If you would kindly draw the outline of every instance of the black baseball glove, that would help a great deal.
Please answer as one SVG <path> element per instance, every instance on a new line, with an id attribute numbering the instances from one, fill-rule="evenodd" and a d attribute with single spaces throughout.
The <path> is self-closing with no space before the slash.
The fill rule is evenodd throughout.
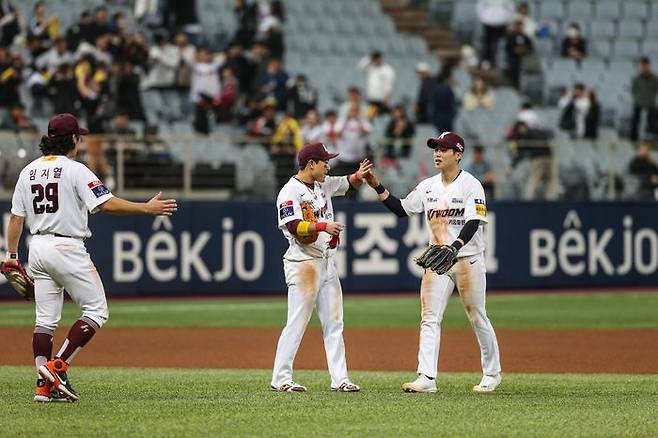
<path id="1" fill-rule="evenodd" d="M 430 245 L 415 261 L 418 265 L 425 269 L 430 269 L 438 274 L 444 274 L 449 271 L 456 262 L 458 250 L 453 245 Z"/>
<path id="2" fill-rule="evenodd" d="M 0 263 L 0 272 L 4 275 L 11 286 L 25 299 L 29 301 L 34 301 L 34 280 L 27 274 L 19 259 L 16 264 L 11 264 L 3 262 Z"/>

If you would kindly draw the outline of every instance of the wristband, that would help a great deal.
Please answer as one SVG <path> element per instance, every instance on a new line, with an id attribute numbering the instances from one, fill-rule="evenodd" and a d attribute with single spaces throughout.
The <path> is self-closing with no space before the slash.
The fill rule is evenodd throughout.
<path id="1" fill-rule="evenodd" d="M 6 254 L 6 259 L 11 260 L 18 260 L 18 253 L 16 252 L 11 252 L 7 251 Z"/>
<path id="2" fill-rule="evenodd" d="M 456 240 L 450 245 L 452 246 L 458 251 L 464 246 L 460 240 Z"/>
<path id="3" fill-rule="evenodd" d="M 315 228 L 316 232 L 322 232 L 326 231 L 327 223 L 325 222 L 318 222 L 315 224 Z"/>
<path id="4" fill-rule="evenodd" d="M 386 190 L 386 189 L 381 183 L 376 187 L 374 187 L 374 189 L 377 194 L 381 194 L 385 192 Z"/>

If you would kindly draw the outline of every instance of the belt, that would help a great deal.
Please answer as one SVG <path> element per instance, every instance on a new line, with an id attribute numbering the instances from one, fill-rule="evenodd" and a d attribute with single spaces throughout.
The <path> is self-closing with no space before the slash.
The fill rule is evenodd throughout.
<path id="1" fill-rule="evenodd" d="M 52 235 L 56 237 L 68 238 L 77 239 L 83 239 L 81 238 L 75 237 L 73 236 L 65 235 L 57 233 L 44 232 L 38 231 L 37 234 L 40 235 Z"/>

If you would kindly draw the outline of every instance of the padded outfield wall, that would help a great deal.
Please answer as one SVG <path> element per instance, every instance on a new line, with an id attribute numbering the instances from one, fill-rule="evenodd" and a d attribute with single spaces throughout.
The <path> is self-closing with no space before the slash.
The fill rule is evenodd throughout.
<path id="1" fill-rule="evenodd" d="M 99 214 L 91 216 L 90 223 L 94 235 L 86 244 L 100 272 L 109 296 L 192 295 L 208 295 L 262 293 L 283 293 L 285 289 L 281 258 L 288 244 L 276 227 L 276 211 L 273 203 L 197 202 L 181 202 L 178 213 L 173 218 L 121 217 Z M 538 289 L 592 287 L 658 287 L 658 206 L 653 203 L 501 203 L 489 204 L 490 224 L 486 227 L 488 284 L 490 289 Z M 427 244 L 427 236 L 421 216 L 399 220 L 379 203 L 355 203 L 338 201 L 336 207 L 338 221 L 347 223 L 337 260 L 344 290 L 348 292 L 391 292 L 418 290 L 420 272 L 411 261 Z M 0 206 L 3 222 L 0 249 L 4 250 L 4 232 L 8 220 L 9 203 L 3 201 Z M 13 293 L 0 275 L 0 297 L 11 297 Z"/>

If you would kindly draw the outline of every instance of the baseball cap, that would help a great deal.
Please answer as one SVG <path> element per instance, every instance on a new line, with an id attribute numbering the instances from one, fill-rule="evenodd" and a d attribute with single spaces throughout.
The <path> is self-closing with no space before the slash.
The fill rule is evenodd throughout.
<path id="1" fill-rule="evenodd" d="M 329 153 L 326 147 L 323 143 L 316 143 L 308 144 L 302 147 L 298 154 L 298 162 L 300 167 L 305 167 L 309 160 L 319 161 L 324 161 L 332 159 L 338 156 L 338 153 Z"/>
<path id="2" fill-rule="evenodd" d="M 439 137 L 435 137 L 429 138 L 427 142 L 427 146 L 433 149 L 440 147 L 450 148 L 463 153 L 465 146 L 464 140 L 458 135 L 449 131 L 447 131 L 442 133 Z"/>
<path id="3" fill-rule="evenodd" d="M 425 62 L 419 62 L 416 67 L 416 71 L 419 72 L 429 72 L 430 70 L 430 65 Z"/>
<path id="4" fill-rule="evenodd" d="M 72 134 L 83 135 L 89 134 L 89 131 L 79 125 L 77 117 L 69 113 L 62 113 L 54 116 L 49 120 L 48 127 L 48 136 L 50 137 L 72 135 Z"/>

